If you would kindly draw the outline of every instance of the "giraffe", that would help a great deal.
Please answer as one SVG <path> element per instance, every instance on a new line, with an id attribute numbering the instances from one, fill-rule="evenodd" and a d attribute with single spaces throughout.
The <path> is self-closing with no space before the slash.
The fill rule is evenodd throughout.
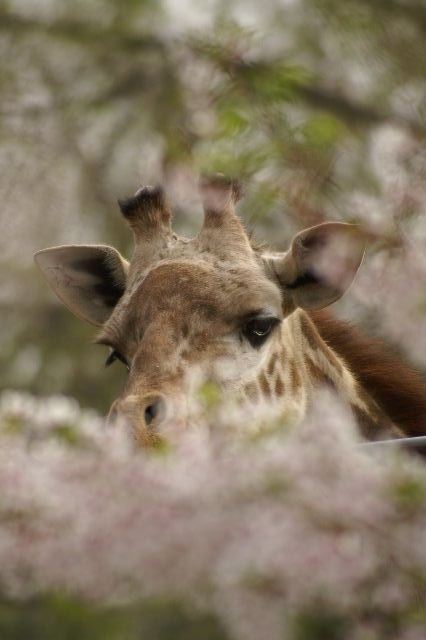
<path id="1" fill-rule="evenodd" d="M 324 223 L 299 232 L 286 252 L 276 252 L 258 247 L 250 240 L 236 212 L 236 206 L 241 194 L 239 184 L 220 175 L 201 180 L 204 220 L 200 233 L 190 239 L 178 236 L 172 229 L 170 205 L 161 186 L 140 188 L 133 197 L 118 202 L 121 212 L 133 232 L 134 250 L 130 262 L 123 258 L 115 248 L 101 245 L 63 246 L 40 250 L 34 258 L 55 294 L 78 317 L 100 328 L 95 341 L 111 348 L 106 364 L 121 361 L 129 372 L 122 394 L 113 402 L 109 416 L 123 418 L 135 443 L 143 446 L 158 442 L 165 425 L 172 420 L 184 429 L 188 417 L 191 371 L 197 371 L 200 378 L 213 381 L 225 392 L 238 397 L 242 403 L 272 403 L 296 423 L 301 422 L 312 403 L 318 385 L 330 385 L 351 408 L 365 436 L 374 440 L 385 431 L 398 435 L 405 430 L 416 436 L 420 427 L 404 415 L 398 423 L 390 412 L 392 389 L 386 389 L 365 366 L 362 375 L 371 385 L 371 393 L 351 361 L 366 347 L 373 355 L 373 368 L 381 359 L 372 346 L 330 319 L 324 309 L 342 296 L 352 282 L 361 263 L 365 248 L 364 236 L 355 225 L 336 222 Z M 405 372 L 416 389 L 414 393 L 426 417 L 426 396 L 421 381 L 406 367 Z M 382 372 L 384 379 L 393 369 L 392 357 L 387 370 Z"/>

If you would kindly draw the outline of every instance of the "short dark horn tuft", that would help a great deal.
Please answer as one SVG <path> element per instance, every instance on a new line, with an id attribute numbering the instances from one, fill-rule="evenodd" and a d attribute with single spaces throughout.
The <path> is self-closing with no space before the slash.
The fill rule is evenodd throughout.
<path id="1" fill-rule="evenodd" d="M 117 200 L 122 214 L 128 221 L 130 225 L 136 234 L 142 234 L 157 229 L 170 227 L 171 211 L 166 198 L 163 188 L 159 186 L 146 186 L 141 188 L 130 198 Z"/>
<path id="2" fill-rule="evenodd" d="M 124 199 L 117 200 L 122 213 L 126 218 L 130 218 L 141 213 L 161 210 L 167 207 L 164 191 L 160 185 L 155 186 L 144 186 L 137 191 L 134 196 Z"/>

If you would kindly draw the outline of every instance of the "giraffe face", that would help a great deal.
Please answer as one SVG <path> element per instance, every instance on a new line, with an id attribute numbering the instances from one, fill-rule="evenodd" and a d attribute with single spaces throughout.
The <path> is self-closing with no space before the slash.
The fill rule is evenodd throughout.
<path id="1" fill-rule="evenodd" d="M 99 336 L 99 341 L 112 347 L 115 353 L 128 367 L 128 380 L 122 397 L 116 402 L 114 410 L 120 412 L 129 405 L 140 436 L 147 437 L 146 429 L 150 411 L 161 413 L 175 420 L 177 415 L 184 419 L 187 408 L 187 400 L 201 383 L 212 380 L 222 391 L 240 394 L 246 382 L 256 377 L 272 349 L 276 348 L 283 316 L 281 294 L 278 285 L 267 278 L 260 263 L 240 267 L 227 263 L 196 258 L 163 260 L 149 268 L 117 306 Z M 159 398 L 159 406 L 152 408 L 154 398 Z"/>
<path id="2" fill-rule="evenodd" d="M 144 189 L 120 205 L 135 235 L 135 250 L 130 264 L 111 247 L 59 247 L 38 252 L 36 260 L 57 295 L 77 315 L 101 327 L 97 342 L 108 345 L 112 349 L 108 361 L 121 360 L 128 369 L 128 378 L 122 394 L 113 404 L 110 415 L 121 417 L 130 428 L 133 437 L 140 445 L 155 442 L 168 421 L 185 424 L 194 387 L 206 381 L 212 381 L 224 391 L 242 397 L 255 379 L 266 378 L 272 357 L 285 347 L 282 342 L 292 338 L 283 329 L 284 320 L 297 308 L 319 308 L 338 298 L 354 275 L 362 256 L 359 240 L 350 225 L 325 224 L 298 235 L 286 254 L 262 254 L 253 249 L 233 207 L 236 192 L 232 184 L 214 179 L 204 190 L 205 221 L 201 232 L 193 239 L 179 238 L 171 229 L 169 208 L 160 189 Z M 327 247 L 350 240 L 351 251 L 345 251 L 336 277 L 334 267 L 329 274 L 323 265 L 333 265 L 337 261 L 327 258 Z"/>

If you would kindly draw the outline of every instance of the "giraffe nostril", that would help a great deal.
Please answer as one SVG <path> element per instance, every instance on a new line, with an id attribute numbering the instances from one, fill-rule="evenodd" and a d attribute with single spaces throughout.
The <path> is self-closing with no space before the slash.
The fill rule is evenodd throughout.
<path id="1" fill-rule="evenodd" d="M 155 420 L 157 423 L 165 416 L 165 402 L 163 398 L 159 396 L 159 397 L 149 399 L 149 404 L 145 407 L 144 414 L 144 418 L 146 426 L 150 426 Z"/>

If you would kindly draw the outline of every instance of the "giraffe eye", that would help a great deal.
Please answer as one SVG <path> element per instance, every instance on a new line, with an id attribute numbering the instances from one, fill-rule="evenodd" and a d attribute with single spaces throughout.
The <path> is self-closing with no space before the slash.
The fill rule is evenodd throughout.
<path id="1" fill-rule="evenodd" d="M 118 351 L 114 349 L 111 349 L 110 353 L 107 358 L 105 363 L 105 367 L 109 367 L 111 365 L 117 360 L 118 360 L 123 363 L 126 367 L 129 372 L 130 368 L 130 367 L 125 357 Z"/>
<path id="2" fill-rule="evenodd" d="M 263 344 L 267 339 L 274 327 L 279 323 L 279 318 L 269 316 L 267 317 L 255 317 L 248 321 L 244 326 L 242 332 L 243 336 L 248 340 L 252 347 L 257 348 L 263 345 Z"/>

